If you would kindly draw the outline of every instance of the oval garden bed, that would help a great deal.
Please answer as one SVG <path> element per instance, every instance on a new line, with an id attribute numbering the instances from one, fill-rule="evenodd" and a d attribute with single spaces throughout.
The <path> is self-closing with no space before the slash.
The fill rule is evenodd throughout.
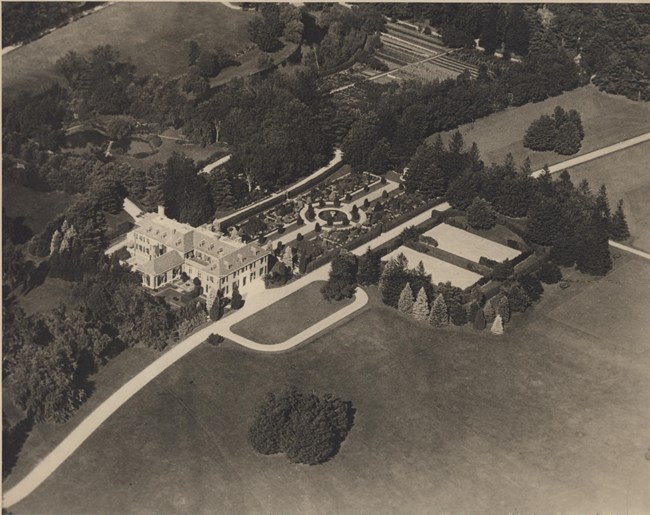
<path id="1" fill-rule="evenodd" d="M 328 208 L 317 213 L 317 218 L 327 223 L 331 220 L 333 224 L 340 224 L 344 223 L 349 220 L 347 214 L 342 210 L 334 208 Z"/>

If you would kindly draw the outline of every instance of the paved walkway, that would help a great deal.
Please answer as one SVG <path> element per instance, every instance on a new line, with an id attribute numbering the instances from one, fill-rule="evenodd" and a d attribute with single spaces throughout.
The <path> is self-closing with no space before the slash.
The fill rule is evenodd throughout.
<path id="1" fill-rule="evenodd" d="M 107 419 L 150 382 L 177 361 L 203 343 L 210 334 L 217 333 L 227 336 L 238 344 L 253 350 L 265 352 L 278 352 L 290 349 L 361 308 L 368 300 L 367 296 L 360 287 L 353 303 L 286 341 L 279 344 L 264 346 L 235 334 L 229 330 L 232 325 L 276 302 L 314 281 L 327 279 L 330 267 L 328 264 L 283 287 L 263 291 L 249 297 L 241 310 L 197 332 L 176 345 L 126 383 L 100 405 L 89 415 L 29 473 L 13 487 L 3 494 L 3 507 L 9 508 L 22 500 L 30 494 L 58 469 Z M 367 244 L 363 249 L 354 252 L 358 255 L 363 254 L 368 247 L 375 248 L 401 233 L 407 227 L 421 223 L 430 217 L 430 209 L 426 212 L 381 235 Z M 446 203 L 433 209 L 443 211 L 449 208 Z"/>
<path id="2" fill-rule="evenodd" d="M 650 132 L 608 146 L 562 162 L 549 167 L 549 171 L 551 174 L 559 172 L 571 167 L 573 167 L 607 155 L 630 147 L 650 140 Z M 532 173 L 532 177 L 537 177 L 544 173 L 543 168 Z"/>
<path id="3" fill-rule="evenodd" d="M 216 168 L 229 161 L 231 157 L 231 153 L 207 165 L 198 172 L 198 173 L 203 174 L 209 173 L 210 172 Z"/>
<path id="4" fill-rule="evenodd" d="M 610 240 L 609 245 L 613 247 L 633 254 L 641 257 L 645 259 L 650 260 L 650 254 L 642 251 L 622 244 L 612 240 Z"/>

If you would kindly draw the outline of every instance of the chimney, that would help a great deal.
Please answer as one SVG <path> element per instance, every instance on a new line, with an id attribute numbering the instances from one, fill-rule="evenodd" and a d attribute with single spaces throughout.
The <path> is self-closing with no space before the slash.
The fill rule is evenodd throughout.
<path id="1" fill-rule="evenodd" d="M 158 215 L 162 217 L 165 217 L 165 210 L 164 206 L 160 205 L 158 207 Z"/>

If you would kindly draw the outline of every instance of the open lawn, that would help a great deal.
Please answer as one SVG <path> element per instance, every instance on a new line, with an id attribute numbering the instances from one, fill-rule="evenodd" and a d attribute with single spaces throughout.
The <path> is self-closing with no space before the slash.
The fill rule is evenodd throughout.
<path id="1" fill-rule="evenodd" d="M 115 154 L 116 161 L 126 163 L 137 169 L 146 170 L 156 163 L 166 163 L 173 153 L 183 153 L 197 163 L 207 160 L 216 154 L 221 154 L 225 153 L 225 145 L 218 145 L 214 144 L 203 147 L 201 145 L 181 142 L 178 140 L 169 138 L 184 138 L 181 132 L 167 129 L 162 135 L 169 137 L 161 138 L 162 144 L 153 151 L 150 146 L 139 141 L 133 142 L 130 147 L 128 153 Z M 151 154 L 144 157 L 137 158 L 134 156 L 142 152 Z"/>
<path id="2" fill-rule="evenodd" d="M 650 155 L 650 142 L 640 144 L 570 169 L 570 173 L 574 183 L 578 184 L 583 179 L 588 179 L 593 191 L 597 191 L 601 184 L 606 184 L 612 210 L 616 207 L 618 200 L 622 198 L 624 202 L 624 209 L 632 237 L 631 242 L 633 246 L 650 253 L 650 167 L 647 160 Z"/>
<path id="3" fill-rule="evenodd" d="M 512 107 L 459 128 L 468 147 L 473 142 L 477 143 L 483 159 L 488 164 L 492 162 L 502 162 L 508 153 L 512 153 L 516 163 L 520 165 L 526 157 L 530 157 L 534 171 L 547 164 L 552 165 L 568 159 L 568 156 L 562 156 L 553 152 L 534 152 L 523 147 L 523 139 L 526 131 L 532 121 L 544 114 L 551 114 L 558 104 L 565 109 L 575 109 L 580 112 L 585 132 L 585 137 L 580 151 L 577 155 L 586 153 L 650 131 L 650 102 L 636 102 L 623 97 L 599 92 L 596 87 L 589 85 L 547 100 L 518 107 Z M 454 130 L 443 135 L 444 140 L 448 139 Z"/>
<path id="4" fill-rule="evenodd" d="M 163 2 L 154 4 L 139 2 L 118 2 L 98 12 L 71 23 L 38 40 L 5 55 L 2 60 L 3 90 L 6 99 L 25 89 L 38 89 L 51 82 L 59 79 L 55 66 L 56 61 L 71 49 L 83 54 L 100 45 L 110 44 L 131 60 L 142 74 L 157 73 L 170 76 L 178 76 L 187 70 L 187 45 L 190 40 L 196 40 L 200 45 L 212 49 L 217 43 L 233 54 L 251 45 L 246 32 L 246 24 L 255 17 L 254 13 L 230 9 L 218 3 L 210 2 L 189 3 Z M 247 56 L 240 61 L 244 64 Z"/>
<path id="5" fill-rule="evenodd" d="M 29 315 L 48 311 L 58 306 L 63 305 L 71 306 L 77 303 L 72 291 L 72 283 L 56 278 L 47 277 L 43 283 L 26 294 L 16 293 L 16 299 L 20 305 L 25 311 Z"/>
<path id="6" fill-rule="evenodd" d="M 520 254 L 520 251 L 495 242 L 464 230 L 443 223 L 424 233 L 424 235 L 435 239 L 438 243 L 438 247 L 446 251 L 458 255 L 476 263 L 478 263 L 482 256 L 497 262 L 502 262 L 508 259 L 512 260 Z"/>
<path id="7" fill-rule="evenodd" d="M 650 300 L 640 288 L 627 289 L 630 280 L 648 272 L 649 263 L 625 257 L 616 260 L 616 270 L 602 280 L 581 277 L 567 291 L 550 285 L 541 302 L 524 315 L 518 315 L 502 337 L 457 328 L 435 329 L 406 319 L 392 309 L 376 305 L 309 344 L 279 355 L 257 354 L 227 343 L 220 347 L 202 346 L 162 374 L 112 417 L 32 495 L 11 509 L 15 513 L 325 513 L 646 513 L 650 511 L 650 468 L 644 454 L 648 447 L 650 387 L 650 343 L 625 330 L 612 337 L 605 314 L 635 326 L 646 335 L 650 329 Z M 336 458 L 321 466 L 291 465 L 285 457 L 257 455 L 246 441 L 246 432 L 255 406 L 267 391 L 277 391 L 289 384 L 352 401 L 356 410 L 354 427 Z M 575 317 L 586 311 L 595 311 L 587 332 L 574 328 Z M 645 308 L 639 311 L 624 308 L 635 303 Z M 626 303 L 609 301 L 624 296 Z"/>
<path id="8" fill-rule="evenodd" d="M 24 217 L 24 223 L 31 228 L 33 234 L 37 234 L 43 230 L 47 224 L 57 216 L 63 213 L 76 199 L 76 195 L 70 195 L 60 191 L 48 192 L 37 191 L 14 183 L 3 181 L 2 188 L 2 203 L 7 215 L 11 217 Z"/>
<path id="9" fill-rule="evenodd" d="M 292 337 L 351 303 L 353 299 L 347 299 L 329 302 L 323 299 L 320 289 L 326 283 L 323 281 L 316 281 L 238 323 L 232 327 L 232 331 L 257 343 L 270 344 L 280 343 Z"/>
<path id="10" fill-rule="evenodd" d="M 387 261 L 396 257 L 401 253 L 408 259 L 408 268 L 416 268 L 421 260 L 427 273 L 431 275 L 434 284 L 443 283 L 450 281 L 452 285 L 464 289 L 474 284 L 481 279 L 481 275 L 466 269 L 442 260 L 427 254 L 422 253 L 405 246 L 400 247 L 383 257 L 381 261 Z"/>

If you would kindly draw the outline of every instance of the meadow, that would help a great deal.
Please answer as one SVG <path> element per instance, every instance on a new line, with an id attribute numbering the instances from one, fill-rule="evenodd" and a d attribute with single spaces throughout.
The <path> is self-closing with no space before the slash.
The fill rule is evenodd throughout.
<path id="1" fill-rule="evenodd" d="M 630 241 L 631 245 L 650 253 L 650 176 L 648 162 L 648 157 L 650 153 L 650 143 L 643 143 L 570 169 L 570 175 L 575 184 L 586 178 L 595 192 L 602 183 L 606 185 L 612 210 L 614 210 L 619 199 L 623 199 L 625 212 L 632 237 Z"/>
<path id="2" fill-rule="evenodd" d="M 246 33 L 246 24 L 255 17 L 254 13 L 230 9 L 218 3 L 194 3 L 158 2 L 153 9 L 150 4 L 139 2 L 117 2 L 107 8 L 71 23 L 42 38 L 3 56 L 2 62 L 3 86 L 3 97 L 6 101 L 25 89 L 36 90 L 60 78 L 55 68 L 56 61 L 70 50 L 83 54 L 100 45 L 110 45 L 120 51 L 123 57 L 129 58 L 141 74 L 157 73 L 173 77 L 183 74 L 187 69 L 187 45 L 190 40 L 196 40 L 202 46 L 212 49 L 215 45 L 219 45 L 234 54 L 251 45 Z"/>
<path id="3" fill-rule="evenodd" d="M 578 155 L 586 153 L 650 131 L 650 103 L 636 102 L 623 97 L 599 92 L 595 86 L 589 85 L 537 103 L 532 103 L 517 107 L 512 107 L 471 123 L 463 125 L 458 129 L 464 137 L 467 147 L 476 142 L 486 164 L 503 162 L 507 154 L 511 153 L 519 166 L 526 157 L 530 157 L 533 170 L 541 169 L 545 164 L 552 165 L 565 160 L 569 157 L 550 152 L 534 152 L 523 147 L 523 140 L 525 133 L 531 122 L 544 114 L 551 114 L 558 104 L 566 110 L 575 109 L 580 112 L 585 133 L 585 137 Z M 443 140 L 447 140 L 454 131 L 443 134 Z M 433 141 L 434 135 L 428 141 Z"/>
<path id="4" fill-rule="evenodd" d="M 371 304 L 351 320 L 307 344 L 282 354 L 261 355 L 227 342 L 219 347 L 201 346 L 157 378 L 111 418 L 70 459 L 32 495 L 11 509 L 16 513 L 207 513 L 217 511 L 227 513 L 474 513 L 576 513 L 641 513 L 650 511 L 649 471 L 646 459 L 650 393 L 648 340 L 637 336 L 650 332 L 649 300 L 638 278 L 650 278 L 650 263 L 623 255 L 615 260 L 615 270 L 600 280 L 569 272 L 569 290 L 547 285 L 543 299 L 525 314 L 516 316 L 502 337 L 465 328 L 434 329 L 412 321 L 379 303 L 374 287 L 370 290 Z M 266 392 L 279 390 L 291 383 L 308 391 L 334 394 L 353 403 L 357 411 L 353 429 L 335 459 L 319 466 L 291 465 L 284 456 L 257 456 L 245 438 L 254 408 Z"/>

